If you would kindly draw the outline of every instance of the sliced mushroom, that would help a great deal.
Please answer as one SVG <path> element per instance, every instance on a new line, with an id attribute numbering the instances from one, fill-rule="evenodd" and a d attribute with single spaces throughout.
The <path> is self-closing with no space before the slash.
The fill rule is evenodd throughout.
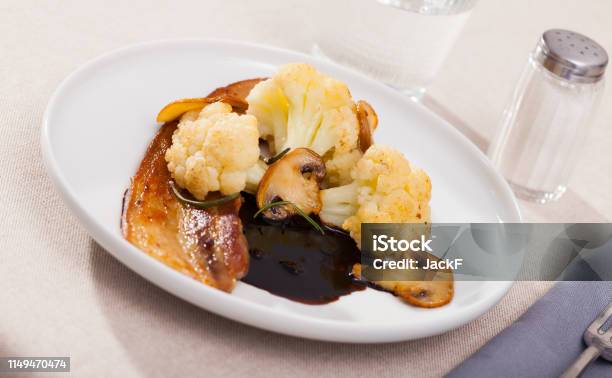
<path id="1" fill-rule="evenodd" d="M 172 102 L 165 106 L 157 115 L 157 122 L 164 123 L 173 121 L 181 117 L 185 113 L 189 111 L 201 111 L 206 105 L 221 101 L 231 105 L 236 112 L 245 112 L 249 105 L 244 101 L 237 98 L 225 96 L 220 96 L 218 97 L 193 98 L 187 99 L 183 99 Z"/>
<path id="2" fill-rule="evenodd" d="M 365 152 L 373 143 L 373 133 L 378 124 L 378 117 L 372 106 L 365 101 L 361 100 L 357 102 L 355 109 L 359 125 L 359 146 L 362 152 Z"/>
<path id="3" fill-rule="evenodd" d="M 307 214 L 320 212 L 321 204 L 319 196 L 319 185 L 326 173 L 324 162 L 319 155 L 307 148 L 296 148 L 277 161 L 270 165 L 260 182 L 256 197 L 258 207 L 262 208 L 273 202 L 282 201 L 288 201 L 292 204 L 276 205 L 262 213 L 265 218 L 279 221 L 284 220 L 296 214 L 295 206 Z"/>
<path id="4" fill-rule="evenodd" d="M 245 99 L 255 85 L 265 79 L 259 78 L 246 80 L 233 83 L 225 87 L 218 88 L 206 97 L 200 98 L 191 98 L 178 100 L 170 103 L 163 108 L 157 115 L 157 122 L 163 123 L 173 121 L 177 119 L 187 112 L 195 110 L 197 111 L 202 109 L 207 105 L 215 102 L 222 101 L 232 106 L 234 111 L 238 113 L 243 113 L 248 109 L 248 104 Z"/>
<path id="5" fill-rule="evenodd" d="M 230 97 L 240 99 L 244 101 L 249 94 L 253 87 L 260 82 L 268 78 L 255 78 L 253 79 L 249 79 L 236 82 L 226 86 L 222 87 L 216 89 L 207 96 L 209 97 Z"/>
<path id="6" fill-rule="evenodd" d="M 439 273 L 440 277 L 435 277 L 430 281 L 409 281 L 395 282 L 395 286 L 392 292 L 407 302 L 418 307 L 431 308 L 439 307 L 449 303 L 453 297 L 454 291 L 454 285 L 452 279 L 443 278 L 447 274 Z"/>
<path id="7" fill-rule="evenodd" d="M 373 286 L 392 293 L 408 303 L 415 306 L 426 308 L 433 308 L 442 306 L 447 304 L 452 300 L 454 293 L 454 286 L 453 275 L 450 270 L 442 270 L 429 275 L 426 280 L 418 281 L 376 281 L 372 282 Z M 361 279 L 361 264 L 354 264 L 352 271 L 353 276 L 357 279 Z"/>

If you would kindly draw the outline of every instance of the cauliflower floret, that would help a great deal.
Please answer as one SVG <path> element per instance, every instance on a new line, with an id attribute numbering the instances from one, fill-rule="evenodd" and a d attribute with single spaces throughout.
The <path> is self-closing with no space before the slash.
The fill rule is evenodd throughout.
<path id="1" fill-rule="evenodd" d="M 340 227 L 348 231 L 360 247 L 361 241 L 361 223 L 430 223 L 431 180 L 423 170 L 413 167 L 400 152 L 385 146 L 373 145 L 364 154 L 352 171 L 353 182 L 347 185 L 323 190 L 320 193 L 322 208 L 319 216 L 323 222 Z"/>
<path id="2" fill-rule="evenodd" d="M 360 150 L 352 150 L 351 152 L 345 153 L 337 153 L 325 162 L 327 174 L 326 179 L 326 183 L 328 187 L 334 187 L 346 184 L 352 182 L 351 172 L 363 155 Z"/>
<path id="3" fill-rule="evenodd" d="M 217 102 L 204 107 L 201 112 L 189 112 L 183 115 L 172 138 L 172 144 L 165 155 L 169 170 L 176 183 L 181 187 L 186 189 L 197 199 L 204 200 L 209 192 L 218 191 L 225 195 L 235 193 L 245 189 L 248 170 L 258 163 L 259 155 L 259 134 L 257 126 L 257 119 L 251 115 L 239 115 L 232 112 L 232 106 L 222 102 Z"/>
<path id="4" fill-rule="evenodd" d="M 344 83 L 324 75 L 308 64 L 289 64 L 281 67 L 273 77 L 256 85 L 246 99 L 249 104 L 248 113 L 257 117 L 261 137 L 268 141 L 274 155 L 288 148 L 307 147 L 323 157 L 328 173 L 326 180 L 329 186 L 340 185 L 350 182 L 350 170 L 362 154 L 359 148 L 359 125 L 355 110 L 355 104 L 347 87 Z"/>
<path id="5" fill-rule="evenodd" d="M 258 160 L 255 165 L 251 166 L 246 173 L 246 186 L 244 190 L 252 194 L 256 194 L 260 182 L 265 173 L 268 168 L 267 164 L 263 160 Z"/>

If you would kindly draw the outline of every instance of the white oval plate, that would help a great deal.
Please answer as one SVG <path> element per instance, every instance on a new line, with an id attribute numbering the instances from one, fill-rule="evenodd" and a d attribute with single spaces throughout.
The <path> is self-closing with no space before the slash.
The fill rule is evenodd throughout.
<path id="1" fill-rule="evenodd" d="M 383 85 L 337 65 L 294 52 L 274 48 L 236 42 L 187 40 L 153 42 L 125 48 L 100 57 L 74 72 L 57 89 L 46 110 L 42 132 L 42 149 L 47 171 L 67 204 L 96 241 L 128 267 L 165 290 L 198 306 L 234 320 L 279 333 L 329 341 L 365 343 L 408 340 L 441 333 L 462 325 L 480 316 L 500 300 L 510 287 L 511 282 L 457 282 L 455 298 L 449 305 L 435 309 L 423 309 L 410 306 L 389 294 L 370 289 L 349 295 L 329 304 L 314 306 L 293 302 L 240 282 L 232 294 L 228 294 L 206 286 L 169 268 L 136 248 L 123 239 L 119 227 L 122 197 L 150 141 L 158 129 L 155 119 L 157 112 L 170 101 L 181 98 L 203 96 L 215 88 L 238 80 L 271 75 L 279 65 L 291 62 L 306 62 L 347 83 L 355 99 L 367 99 L 379 113 L 380 125 L 375 136 L 377 142 L 401 149 L 410 160 L 427 171 L 433 181 L 432 216 L 434 222 L 520 221 L 520 214 L 513 195 L 503 179 L 494 171 L 483 154 L 454 128 L 425 109 Z"/>

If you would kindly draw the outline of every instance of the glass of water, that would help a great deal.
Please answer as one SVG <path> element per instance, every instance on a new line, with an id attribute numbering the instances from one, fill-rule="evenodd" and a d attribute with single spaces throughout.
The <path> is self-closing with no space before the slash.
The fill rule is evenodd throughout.
<path id="1" fill-rule="evenodd" d="M 325 12 L 327 19 L 321 20 L 315 33 L 315 42 L 313 53 L 351 67 L 417 97 L 421 96 L 437 72 L 468 18 L 476 0 L 337 0 L 327 3 L 332 8 L 329 12 Z"/>

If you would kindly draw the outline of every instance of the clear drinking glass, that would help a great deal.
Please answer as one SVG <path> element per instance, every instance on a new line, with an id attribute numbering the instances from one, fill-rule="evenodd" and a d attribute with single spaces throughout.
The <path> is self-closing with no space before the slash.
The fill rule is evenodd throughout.
<path id="1" fill-rule="evenodd" d="M 476 0 L 334 0 L 325 5 L 333 8 L 317 23 L 313 53 L 359 70 L 368 75 L 407 92 L 412 95 L 420 96 L 437 72 L 468 18 Z"/>
<path id="2" fill-rule="evenodd" d="M 565 191 L 569 178 L 587 134 L 604 88 L 603 78 L 608 59 L 606 51 L 598 44 L 586 36 L 566 30 L 555 29 L 545 32 L 534 50 L 530 55 L 524 72 L 515 90 L 511 104 L 504 112 L 501 124 L 489 150 L 489 156 L 494 164 L 506 178 L 518 197 L 536 202 L 543 203 L 560 198 Z"/>

